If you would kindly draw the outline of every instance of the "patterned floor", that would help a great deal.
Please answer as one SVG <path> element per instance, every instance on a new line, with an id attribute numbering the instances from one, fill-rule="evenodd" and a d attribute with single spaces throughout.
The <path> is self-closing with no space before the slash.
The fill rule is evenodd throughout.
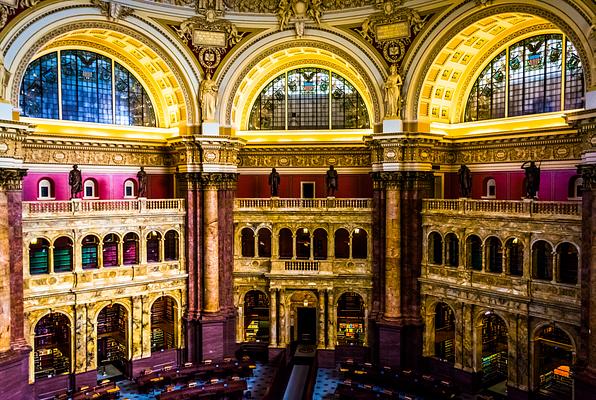
<path id="1" fill-rule="evenodd" d="M 257 367 L 253 372 L 253 376 L 246 379 L 248 388 L 245 394 L 245 398 L 258 400 L 263 398 L 268 388 L 271 384 L 275 371 L 273 367 L 259 363 L 257 363 Z M 129 380 L 122 380 L 117 382 L 121 390 L 121 400 L 144 400 L 155 399 L 160 392 L 156 390 L 157 391 L 146 393 L 140 393 L 135 383 Z M 204 382 L 196 381 L 200 384 Z"/>
<path id="2" fill-rule="evenodd" d="M 313 400 L 332 399 L 337 386 L 340 381 L 337 371 L 338 370 L 326 368 L 319 368 L 317 372 L 317 378 L 315 386 L 313 393 Z"/>

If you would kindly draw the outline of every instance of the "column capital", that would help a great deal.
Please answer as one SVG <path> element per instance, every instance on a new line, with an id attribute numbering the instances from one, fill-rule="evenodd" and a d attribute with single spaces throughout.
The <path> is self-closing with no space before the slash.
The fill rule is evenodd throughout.
<path id="1" fill-rule="evenodd" d="M 226 173 L 216 172 L 214 173 L 202 173 L 200 179 L 203 189 L 207 190 L 226 189 L 235 190 L 239 174 L 235 173 Z"/>
<path id="2" fill-rule="evenodd" d="M 583 190 L 588 191 L 596 189 L 596 164 L 583 164 L 577 166 L 577 173 L 581 175 L 583 182 Z"/>
<path id="3" fill-rule="evenodd" d="M 383 188 L 388 189 L 404 189 L 408 190 L 417 189 L 425 189 L 433 186 L 434 181 L 433 172 L 417 171 L 385 171 L 381 172 L 374 172 L 370 174 L 373 180 L 373 188 L 378 190 Z"/>
<path id="4" fill-rule="evenodd" d="M 27 169 L 11 168 L 0 168 L 0 190 L 17 191 L 22 190 L 22 182 L 23 178 L 27 173 Z"/>

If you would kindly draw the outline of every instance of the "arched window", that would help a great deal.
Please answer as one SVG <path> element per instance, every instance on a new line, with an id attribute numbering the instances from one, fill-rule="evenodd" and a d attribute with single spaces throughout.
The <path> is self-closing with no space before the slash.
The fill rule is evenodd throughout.
<path id="1" fill-rule="evenodd" d="M 350 256 L 350 242 L 349 233 L 345 228 L 341 228 L 337 230 L 336 229 L 334 241 L 335 249 L 335 259 L 348 259 Z"/>
<path id="2" fill-rule="evenodd" d="M 506 241 L 506 249 L 507 265 L 509 273 L 514 276 L 523 276 L 523 246 L 521 242 L 518 238 L 512 238 Z"/>
<path id="3" fill-rule="evenodd" d="M 293 235 L 291 230 L 287 228 L 282 228 L 279 233 L 279 257 L 283 259 L 284 258 L 293 258 Z"/>
<path id="4" fill-rule="evenodd" d="M 38 187 L 38 200 L 49 200 L 54 198 L 54 192 L 53 183 L 50 179 L 46 178 L 39 180 Z"/>
<path id="5" fill-rule="evenodd" d="M 266 228 L 260 228 L 257 235 L 258 245 L 258 257 L 271 257 L 271 231 Z"/>
<path id="6" fill-rule="evenodd" d="M 368 237 L 367 233 L 364 229 L 360 228 L 356 228 L 353 232 L 352 237 L 352 258 L 357 259 L 366 259 L 368 256 L 367 250 L 368 244 Z"/>
<path id="7" fill-rule="evenodd" d="M 583 178 L 580 176 L 575 175 L 571 178 L 569 182 L 568 191 L 568 198 L 571 199 L 581 199 L 583 192 Z"/>
<path id="8" fill-rule="evenodd" d="M 496 198 L 496 182 L 494 178 L 488 178 L 485 183 L 485 198 Z"/>
<path id="9" fill-rule="evenodd" d="M 50 243 L 45 239 L 41 238 L 37 238 L 32 240 L 29 246 L 29 266 L 31 275 L 41 274 L 45 274 L 49 273 L 49 255 Z"/>
<path id="10" fill-rule="evenodd" d="M 538 331 L 534 341 L 535 345 L 536 362 L 535 369 L 535 380 L 539 387 L 550 393 L 557 393 L 557 397 L 561 399 L 567 399 L 572 398 L 573 378 L 570 372 L 574 366 L 575 350 L 572 340 L 566 332 L 559 328 L 553 325 L 548 325 Z"/>
<path id="11" fill-rule="evenodd" d="M 516 43 L 492 59 L 478 77 L 469 95 L 465 112 L 465 121 L 473 121 L 584 108 L 584 92 L 583 69 L 578 53 L 573 44 L 562 34 L 545 34 L 527 38 Z M 562 93 L 564 93 L 564 104 L 560 104 Z"/>
<path id="12" fill-rule="evenodd" d="M 37 380 L 63 374 L 70 372 L 71 364 L 71 325 L 69 320 L 64 314 L 58 313 L 52 313 L 41 318 L 35 327 L 34 350 L 35 379 Z"/>
<path id="13" fill-rule="evenodd" d="M 559 271 L 559 282 L 569 284 L 577 284 L 578 280 L 579 260 L 579 255 L 577 249 L 572 243 L 564 242 L 557 247 L 557 252 Z"/>
<path id="14" fill-rule="evenodd" d="M 503 268 L 503 253 L 501 241 L 496 237 L 489 237 L 486 242 L 487 250 L 487 260 L 488 272 L 499 273 L 503 271 L 502 266 Z"/>
<path id="15" fill-rule="evenodd" d="M 160 262 L 161 259 L 160 254 L 160 250 L 161 234 L 155 231 L 151 231 L 146 237 L 147 255 L 147 262 Z"/>
<path id="16" fill-rule="evenodd" d="M 98 197 L 97 194 L 97 185 L 94 179 L 86 179 L 84 183 L 83 190 L 84 188 L 84 198 L 86 198 L 93 199 Z"/>
<path id="17" fill-rule="evenodd" d="M 139 238 L 137 234 L 130 232 L 125 235 L 123 241 L 123 265 L 134 265 L 138 264 L 138 246 Z"/>
<path id="18" fill-rule="evenodd" d="M 296 259 L 310 259 L 311 243 L 311 238 L 309 230 L 306 228 L 299 228 L 296 233 Z"/>
<path id="19" fill-rule="evenodd" d="M 179 237 L 178 233 L 174 230 L 170 230 L 165 234 L 164 241 L 164 257 L 165 261 L 174 261 L 179 259 Z"/>
<path id="20" fill-rule="evenodd" d="M 266 86 L 253 104 L 250 116 L 248 129 L 253 130 L 333 129 L 364 129 L 370 127 L 368 113 L 362 98 L 353 85 L 340 75 L 325 69 L 310 67 L 305 67 L 286 72 L 275 78 Z"/>
<path id="21" fill-rule="evenodd" d="M 459 262 L 459 241 L 457 237 L 454 233 L 448 233 L 445 238 L 446 260 L 446 265 L 453 267 L 457 267 Z"/>
<path id="22" fill-rule="evenodd" d="M 95 235 L 90 235 L 85 237 L 82 241 L 82 268 L 85 269 L 98 268 L 98 250 L 99 240 Z"/>
<path id="23" fill-rule="evenodd" d="M 54 241 L 53 255 L 54 265 L 54 272 L 65 272 L 72 271 L 73 267 L 73 243 L 71 239 L 64 236 L 60 237 Z"/>
<path id="24" fill-rule="evenodd" d="M 135 196 L 135 182 L 131 179 L 125 181 L 124 186 L 124 197 L 127 198 L 134 198 Z"/>
<path id="25" fill-rule="evenodd" d="M 476 235 L 472 235 L 468 237 L 467 241 L 468 267 L 474 270 L 481 271 L 482 269 L 482 242 L 480 238 Z"/>
<path id="26" fill-rule="evenodd" d="M 119 264 L 118 254 L 119 242 L 120 242 L 119 237 L 115 234 L 112 233 L 105 236 L 103 240 L 103 266 L 106 267 L 118 266 Z"/>
<path id="27" fill-rule="evenodd" d="M 118 63 L 107 57 L 87 50 L 62 50 L 47 54 L 31 62 L 26 70 L 21 87 L 20 105 L 23 116 L 38 118 L 44 118 L 123 125 L 156 126 L 155 112 L 149 96 L 138 80 L 126 69 Z M 60 75 L 61 87 L 57 87 Z M 62 101 L 59 105 L 59 92 Z M 60 56 L 60 71 L 58 60 Z"/>
<path id="28" fill-rule="evenodd" d="M 319 228 L 314 231 L 313 238 L 313 245 L 314 259 L 327 259 L 327 233 L 323 228 Z"/>
<path id="29" fill-rule="evenodd" d="M 428 239 L 429 262 L 430 264 L 441 265 L 443 262 L 442 258 L 443 244 L 442 238 L 440 234 L 436 232 L 431 232 Z"/>
<path id="30" fill-rule="evenodd" d="M 241 251 L 242 257 L 254 257 L 255 255 L 254 231 L 250 228 L 247 227 L 242 229 L 241 234 Z"/>
<path id="31" fill-rule="evenodd" d="M 550 244 L 545 241 L 541 240 L 534 243 L 532 247 L 532 264 L 533 276 L 535 279 L 548 280 L 552 280 L 552 269 L 553 265 L 552 260 L 552 248 Z"/>

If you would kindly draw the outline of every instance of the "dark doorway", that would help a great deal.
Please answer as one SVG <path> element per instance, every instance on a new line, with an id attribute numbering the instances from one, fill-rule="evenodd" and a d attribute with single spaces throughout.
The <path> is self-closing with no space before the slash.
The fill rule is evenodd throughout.
<path id="1" fill-rule="evenodd" d="M 298 337 L 298 341 L 304 344 L 315 344 L 316 336 L 316 324 L 317 326 L 316 309 L 313 307 L 297 307 L 298 322 L 297 329 Z"/>

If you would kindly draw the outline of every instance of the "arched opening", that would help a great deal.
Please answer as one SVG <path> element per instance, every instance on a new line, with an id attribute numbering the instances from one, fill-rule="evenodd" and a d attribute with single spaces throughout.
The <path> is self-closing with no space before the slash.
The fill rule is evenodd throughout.
<path id="1" fill-rule="evenodd" d="M 483 382 L 488 383 L 494 383 L 507 379 L 508 347 L 508 337 L 506 325 L 502 318 L 491 312 L 486 312 L 482 318 L 482 333 L 481 337 L 482 343 L 482 362 Z"/>
<path id="2" fill-rule="evenodd" d="M 496 198 L 496 182 L 494 178 L 487 178 L 485 182 L 485 198 L 492 199 Z"/>
<path id="3" fill-rule="evenodd" d="M 365 334 L 365 319 L 364 302 L 361 296 L 355 292 L 348 292 L 341 295 L 338 301 L 337 312 L 337 343 L 340 345 L 355 345 L 360 346 L 364 344 Z"/>
<path id="4" fill-rule="evenodd" d="M 429 252 L 428 256 L 430 264 L 441 265 L 443 262 L 442 252 L 443 250 L 443 243 L 441 235 L 437 232 L 431 232 L 428 239 L 428 248 Z"/>
<path id="5" fill-rule="evenodd" d="M 54 241 L 53 257 L 54 263 L 54 272 L 67 272 L 73 270 L 73 241 L 68 237 L 62 236 Z"/>
<path id="6" fill-rule="evenodd" d="M 315 344 L 318 336 L 325 333 L 319 331 L 319 316 L 318 298 L 312 291 L 308 290 L 295 291 L 290 298 L 290 308 L 289 312 L 290 326 L 290 335 L 292 343 L 299 342 L 303 344 Z"/>
<path id="7" fill-rule="evenodd" d="M 112 233 L 105 236 L 103 242 L 103 267 L 110 267 L 119 265 L 119 256 L 118 252 L 119 248 L 119 237 L 115 234 Z"/>
<path id="8" fill-rule="evenodd" d="M 81 252 L 82 258 L 82 269 L 89 269 L 98 268 L 98 254 L 99 238 L 93 235 L 89 235 L 84 237 L 82 241 L 82 248 Z"/>
<path id="9" fill-rule="evenodd" d="M 134 265 L 138 264 L 138 248 L 139 238 L 137 234 L 132 232 L 128 232 L 124 237 L 123 242 L 123 265 Z"/>
<path id="10" fill-rule="evenodd" d="M 162 296 L 153 303 L 151 310 L 151 353 L 175 348 L 175 325 L 176 317 L 175 302 L 173 298 L 169 296 Z"/>
<path id="11" fill-rule="evenodd" d="M 506 244 L 506 248 L 507 266 L 510 275 L 515 276 L 523 276 L 523 245 L 518 238 L 512 238 L 507 240 Z"/>
<path id="12" fill-rule="evenodd" d="M 164 261 L 175 261 L 179 259 L 179 236 L 177 231 L 173 230 L 169 230 L 164 237 Z"/>
<path id="13" fill-rule="evenodd" d="M 553 325 L 549 325 L 541 329 L 538 333 L 535 342 L 535 356 L 537 360 L 535 363 L 537 384 L 540 392 L 548 396 L 547 398 L 568 399 L 572 399 L 573 380 L 571 374 L 571 369 L 574 363 L 574 348 L 570 337 L 561 329 Z"/>
<path id="14" fill-rule="evenodd" d="M 129 359 L 128 354 L 128 314 L 125 308 L 119 304 L 110 304 L 102 309 L 99 313 L 97 321 L 97 361 L 102 377 L 113 375 L 117 376 L 126 373 Z"/>
<path id="15" fill-rule="evenodd" d="M 489 237 L 486 242 L 487 254 L 487 260 L 488 272 L 497 273 L 503 273 L 503 253 L 501 241 L 496 237 Z"/>
<path id="16" fill-rule="evenodd" d="M 352 258 L 357 259 L 366 259 L 368 256 L 368 235 L 366 230 L 360 228 L 356 228 L 353 232 L 352 237 Z"/>
<path id="17" fill-rule="evenodd" d="M 41 238 L 35 238 L 30 242 L 29 249 L 29 271 L 31 275 L 44 274 L 49 273 L 49 254 L 50 244 L 48 240 Z"/>
<path id="18" fill-rule="evenodd" d="M 50 313 L 39 320 L 35 327 L 34 346 L 34 356 L 35 380 L 63 374 L 70 372 L 71 364 L 71 325 L 69 320 L 63 313 Z"/>
<path id="19" fill-rule="evenodd" d="M 448 266 L 453 267 L 457 267 L 459 263 L 459 241 L 457 237 L 454 233 L 448 233 L 445 237 L 446 264 Z"/>
<path id="20" fill-rule="evenodd" d="M 568 188 L 568 198 L 571 200 L 581 199 L 581 198 L 583 194 L 583 179 L 580 175 L 576 175 L 572 177 L 571 177 L 569 181 Z"/>
<path id="21" fill-rule="evenodd" d="M 543 280 L 552 280 L 552 269 L 553 265 L 552 254 L 552 247 L 547 241 L 539 240 L 532 245 L 532 264 L 533 278 Z"/>
<path id="22" fill-rule="evenodd" d="M 267 295 L 261 291 L 257 290 L 252 290 L 246 293 L 244 300 L 244 340 L 247 342 L 256 342 L 269 343 L 269 299 Z"/>
<path id="23" fill-rule="evenodd" d="M 482 241 L 478 236 L 474 235 L 470 235 L 467 239 L 466 243 L 467 253 L 467 266 L 473 270 L 482 271 Z"/>
<path id="24" fill-rule="evenodd" d="M 92 199 L 98 198 L 97 188 L 97 184 L 95 180 L 93 179 L 88 179 L 84 181 L 83 188 L 83 198 Z"/>
<path id="25" fill-rule="evenodd" d="M 309 230 L 306 228 L 299 228 L 296 233 L 296 259 L 309 259 L 311 251 L 311 239 Z"/>
<path id="26" fill-rule="evenodd" d="M 335 251 L 335 259 L 348 259 L 350 256 L 350 240 L 349 233 L 345 228 L 340 228 L 335 231 L 334 243 Z"/>
<path id="27" fill-rule="evenodd" d="M 577 284 L 578 280 L 579 260 L 579 256 L 577 248 L 572 243 L 564 242 L 557 247 L 557 251 L 559 270 L 559 282 L 567 284 Z"/>
<path id="28" fill-rule="evenodd" d="M 124 198 L 134 198 L 135 196 L 135 182 L 131 179 L 129 179 L 125 181 L 124 186 Z"/>
<path id="29" fill-rule="evenodd" d="M 271 258 L 271 231 L 266 228 L 260 228 L 257 234 L 258 246 L 258 257 Z"/>
<path id="30" fill-rule="evenodd" d="M 445 303 L 441 303 L 436 304 L 435 311 L 435 356 L 441 360 L 445 360 L 451 363 L 455 363 L 455 352 L 454 348 L 455 330 L 455 316 L 452 309 Z"/>
<path id="31" fill-rule="evenodd" d="M 241 251 L 242 257 L 255 257 L 255 238 L 254 231 L 250 228 L 246 227 L 241 230 Z"/>
<path id="32" fill-rule="evenodd" d="M 151 231 L 146 238 L 147 260 L 148 263 L 157 262 L 161 261 L 160 249 L 161 239 L 161 233 L 155 231 Z"/>
<path id="33" fill-rule="evenodd" d="M 313 246 L 314 244 L 313 250 L 314 258 L 319 260 L 323 259 L 327 259 L 327 231 L 321 228 L 319 228 L 314 231 L 313 238 Z"/>
<path id="34" fill-rule="evenodd" d="M 282 228 L 279 233 L 279 257 L 282 259 L 291 259 L 293 256 L 293 235 L 291 230 L 287 228 Z"/>
<path id="35" fill-rule="evenodd" d="M 53 182 L 52 180 L 48 178 L 44 178 L 39 181 L 38 186 L 38 200 L 49 200 L 54 198 L 54 187 Z"/>

